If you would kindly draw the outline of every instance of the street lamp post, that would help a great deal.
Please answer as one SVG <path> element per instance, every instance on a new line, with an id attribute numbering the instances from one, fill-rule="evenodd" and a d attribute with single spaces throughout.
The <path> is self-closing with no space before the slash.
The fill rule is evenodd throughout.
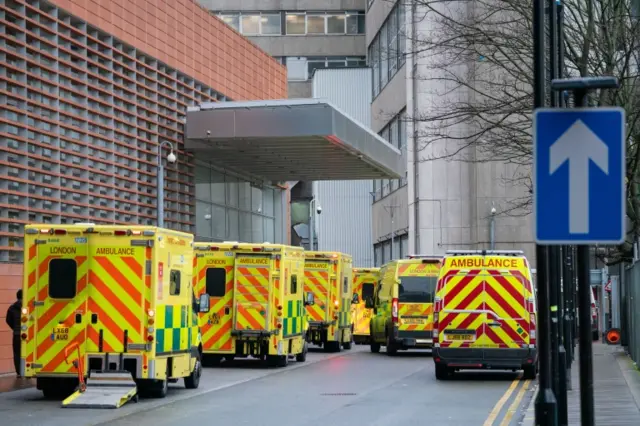
<path id="1" fill-rule="evenodd" d="M 174 153 L 174 148 L 172 143 L 168 141 L 163 141 L 158 146 L 157 165 L 158 169 L 157 174 L 157 227 L 164 227 L 164 168 L 162 158 L 162 147 L 168 144 L 170 151 L 166 158 L 168 162 L 172 164 L 177 161 L 177 157 Z"/>

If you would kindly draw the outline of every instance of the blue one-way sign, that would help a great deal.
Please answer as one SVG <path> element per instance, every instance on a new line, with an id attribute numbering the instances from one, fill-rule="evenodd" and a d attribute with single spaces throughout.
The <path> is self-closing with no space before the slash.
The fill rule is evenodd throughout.
<path id="1" fill-rule="evenodd" d="M 625 238 L 625 116 L 623 108 L 543 109 L 535 110 L 533 119 L 534 135 L 534 232 L 537 243 L 554 245 L 565 244 L 620 244 Z"/>

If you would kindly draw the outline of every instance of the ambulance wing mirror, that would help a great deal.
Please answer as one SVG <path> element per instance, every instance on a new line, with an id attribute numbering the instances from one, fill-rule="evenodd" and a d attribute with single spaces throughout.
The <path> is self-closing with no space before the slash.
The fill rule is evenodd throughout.
<path id="1" fill-rule="evenodd" d="M 365 300 L 365 308 L 368 309 L 374 309 L 374 305 L 373 298 L 371 297 L 367 297 Z"/>
<path id="2" fill-rule="evenodd" d="M 209 295 L 205 293 L 199 296 L 199 312 L 202 313 L 206 313 L 210 311 L 210 302 Z"/>
<path id="3" fill-rule="evenodd" d="M 308 292 L 305 294 L 305 298 L 304 305 L 307 306 L 311 306 L 315 304 L 314 298 L 314 294 L 312 292 Z"/>
<path id="4" fill-rule="evenodd" d="M 353 293 L 353 295 L 351 303 L 354 304 L 358 304 L 360 302 L 359 297 L 357 293 Z"/>

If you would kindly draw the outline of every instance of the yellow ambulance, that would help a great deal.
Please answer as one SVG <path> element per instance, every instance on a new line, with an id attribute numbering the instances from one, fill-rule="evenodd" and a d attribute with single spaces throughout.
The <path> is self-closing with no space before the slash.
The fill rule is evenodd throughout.
<path id="1" fill-rule="evenodd" d="M 342 348 L 351 350 L 352 342 L 352 326 L 351 305 L 353 300 L 352 285 L 352 259 L 350 255 L 336 252 L 305 252 L 304 291 L 313 295 L 314 304 L 307 306 L 308 330 L 306 338 L 308 342 L 323 347 L 327 352 L 339 352 Z"/>
<path id="2" fill-rule="evenodd" d="M 458 250 L 446 252 L 436 291 L 433 334 L 434 338 L 433 359 L 435 363 L 435 375 L 438 380 L 446 380 L 456 371 L 468 369 L 523 370 L 525 379 L 535 379 L 537 370 L 536 324 L 537 315 L 535 293 L 528 262 L 522 251 L 497 250 L 493 251 Z"/>
<path id="3" fill-rule="evenodd" d="M 298 362 L 306 361 L 307 347 L 305 340 L 305 306 L 314 302 L 306 299 L 303 288 L 304 268 L 304 252 L 302 248 L 276 244 L 255 244 L 232 242 L 217 243 L 195 243 L 194 284 L 198 296 L 209 298 L 210 310 L 200 314 L 199 322 L 203 336 L 203 354 L 206 365 L 218 364 L 223 358 L 228 361 L 238 357 L 253 357 L 265 361 L 270 365 L 282 367 L 287 365 L 290 356 L 294 356 Z"/>
<path id="4" fill-rule="evenodd" d="M 163 397 L 167 394 L 168 383 L 183 378 L 186 388 L 198 388 L 201 372 L 200 361 L 201 339 L 196 317 L 199 304 L 195 299 L 191 284 L 193 249 L 193 235 L 147 226 L 118 226 L 89 224 L 61 225 L 46 224 L 25 226 L 25 248 L 21 345 L 21 375 L 36 379 L 37 387 L 47 396 L 67 396 L 80 384 L 79 390 L 63 402 L 63 406 L 102 407 L 118 407 L 138 394 Z"/>
<path id="5" fill-rule="evenodd" d="M 378 353 L 384 344 L 387 355 L 394 355 L 399 350 L 432 348 L 433 306 L 436 284 L 440 268 L 441 256 L 415 255 L 405 259 L 394 260 L 384 265 L 379 272 L 379 281 L 374 291 L 373 298 L 366 301 L 366 307 L 373 309 L 373 315 L 370 322 L 370 340 L 371 352 Z"/>
<path id="6" fill-rule="evenodd" d="M 352 306 L 353 340 L 355 344 L 369 344 L 370 330 L 369 325 L 372 314 L 372 309 L 366 308 L 364 301 L 373 297 L 375 287 L 378 281 L 379 268 L 353 268 L 353 302 Z"/>

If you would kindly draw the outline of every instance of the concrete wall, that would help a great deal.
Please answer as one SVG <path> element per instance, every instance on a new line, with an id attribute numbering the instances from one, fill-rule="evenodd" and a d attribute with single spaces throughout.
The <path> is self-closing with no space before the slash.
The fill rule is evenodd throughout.
<path id="1" fill-rule="evenodd" d="M 376 133 L 383 129 L 393 117 L 397 115 L 407 104 L 406 64 L 404 64 L 387 84 L 384 88 L 373 101 L 371 105 L 372 123 L 371 127 Z"/>
<path id="2" fill-rule="evenodd" d="M 409 140 L 410 150 L 419 152 L 417 160 L 409 152 L 409 194 L 416 207 L 415 215 L 411 212 L 409 250 L 413 252 L 439 254 L 451 249 L 481 249 L 490 247 L 491 208 L 495 207 L 498 213 L 495 218 L 495 249 L 523 249 L 535 268 L 534 245 L 532 235 L 531 216 L 514 217 L 505 212 L 519 199 L 527 196 L 527 188 L 515 183 L 513 179 L 529 173 L 528 169 L 480 157 L 482 153 L 474 147 L 462 149 L 456 159 L 442 157 L 462 146 L 453 137 L 459 137 L 472 130 L 461 125 L 448 129 L 450 138 L 431 140 L 424 122 L 418 122 L 414 125 L 419 136 L 417 141 Z M 414 110 L 413 116 L 427 116 L 449 100 L 454 102 L 466 99 L 472 103 L 474 93 L 460 88 L 444 86 L 438 81 L 433 81 L 443 72 L 432 65 L 441 58 L 418 54 L 407 62 L 407 67 L 411 67 L 414 59 L 417 63 L 418 78 L 408 82 L 409 108 Z M 416 20 L 418 38 L 428 36 L 435 28 L 428 18 Z M 456 67 L 449 66 L 446 72 L 467 73 L 469 64 L 463 64 Z M 469 161 L 458 161 L 463 157 Z"/>
<path id="3" fill-rule="evenodd" d="M 366 46 L 369 46 L 379 31 L 388 15 L 398 1 L 399 0 L 375 0 L 366 14 Z M 404 7 L 410 8 L 408 2 L 404 1 L 408 5 Z"/>
<path id="4" fill-rule="evenodd" d="M 14 372 L 12 352 L 12 332 L 7 325 L 5 321 L 6 313 L 8 308 L 16 299 L 16 291 L 22 287 L 22 264 L 12 264 L 2 263 L 0 266 L 0 374 L 10 373 Z"/>
<path id="5" fill-rule="evenodd" d="M 266 52 L 273 56 L 366 56 L 366 48 L 364 43 L 365 35 L 328 35 L 288 36 L 284 35 L 282 36 L 260 36 L 246 37 L 252 42 Z"/>
<path id="6" fill-rule="evenodd" d="M 289 93 L 289 98 L 293 99 L 304 98 L 312 98 L 312 81 L 289 81 L 288 86 Z"/>

